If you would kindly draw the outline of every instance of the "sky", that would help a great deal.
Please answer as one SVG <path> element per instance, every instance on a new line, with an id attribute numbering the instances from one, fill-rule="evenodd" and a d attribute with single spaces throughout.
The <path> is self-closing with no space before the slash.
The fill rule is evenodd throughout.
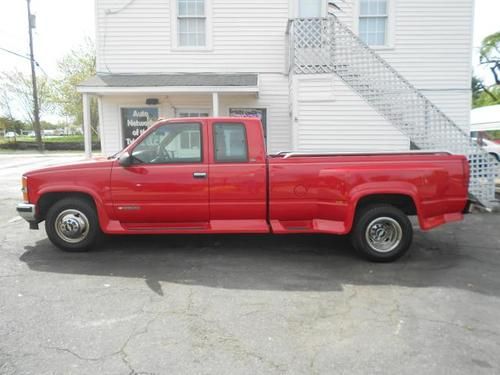
<path id="1" fill-rule="evenodd" d="M 32 11 L 37 17 L 34 35 L 35 47 L 35 57 L 43 70 L 39 74 L 47 74 L 52 77 L 57 77 L 57 62 L 70 50 L 77 47 L 87 35 L 94 39 L 95 31 L 94 0 L 32 0 Z M 5 48 L 23 55 L 28 54 L 27 17 L 26 0 L 0 0 L 0 48 Z M 473 44 L 476 52 L 483 38 L 492 33 L 500 30 L 500 0 L 475 0 L 475 20 Z M 8 53 L 0 49 L 0 71 L 10 71 L 16 69 L 29 73 L 30 69 L 29 60 Z M 486 69 L 476 71 L 483 78 L 490 79 Z M 478 56 L 475 52 L 473 65 L 477 65 Z M 121 0 L 125 2 L 129 0 Z"/>
<path id="2" fill-rule="evenodd" d="M 35 58 L 43 69 L 49 76 L 54 77 L 57 73 L 57 63 L 68 51 L 82 43 L 85 37 L 89 36 L 94 39 L 95 31 L 94 0 L 31 0 L 32 11 L 36 16 L 36 29 L 34 30 Z M 25 0 L 0 0 L 0 47 L 25 55 L 29 53 L 28 34 L 27 4 Z M 9 71 L 15 69 L 30 72 L 30 65 L 29 60 L 18 57 L 0 50 L 0 71 Z"/>
<path id="3" fill-rule="evenodd" d="M 40 65 L 49 76 L 55 76 L 57 72 L 57 62 L 67 51 L 78 46 L 86 36 L 95 37 L 94 0 L 32 0 L 32 12 L 37 16 L 37 27 L 35 31 L 35 56 Z M 27 17 L 26 0 L 0 0 L 0 47 L 22 54 L 28 54 Z M 475 0 L 474 45 L 475 49 L 480 46 L 482 39 L 493 32 L 500 31 L 500 0 Z M 0 50 L 0 71 L 6 71 L 17 69 L 29 72 L 29 61 Z M 478 57 L 477 53 L 473 62 L 477 64 Z"/>

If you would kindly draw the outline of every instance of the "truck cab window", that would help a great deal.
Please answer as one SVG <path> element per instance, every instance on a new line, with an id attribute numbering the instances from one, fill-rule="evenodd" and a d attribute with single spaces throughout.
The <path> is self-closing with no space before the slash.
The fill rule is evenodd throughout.
<path id="1" fill-rule="evenodd" d="M 247 143 L 246 130 L 244 125 L 240 123 L 220 123 L 218 124 L 214 124 L 214 135 L 215 157 L 215 161 L 222 162 L 248 162 L 248 147 Z"/>
<path id="2" fill-rule="evenodd" d="M 201 146 L 201 126 L 197 123 L 180 123 L 176 124 L 170 124 L 164 125 L 158 128 L 151 133 L 137 145 L 131 154 L 138 163 L 156 164 L 171 163 L 198 163 L 202 161 Z"/>

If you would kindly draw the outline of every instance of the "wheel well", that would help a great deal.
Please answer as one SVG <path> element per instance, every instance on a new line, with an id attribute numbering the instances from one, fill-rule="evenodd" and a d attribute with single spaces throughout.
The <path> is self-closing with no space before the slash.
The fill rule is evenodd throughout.
<path id="1" fill-rule="evenodd" d="M 381 204 L 386 204 L 391 205 L 401 210 L 407 215 L 416 215 L 417 213 L 416 207 L 414 201 L 410 196 L 402 194 L 375 194 L 363 197 L 357 202 L 356 212 L 359 212 L 359 210 L 370 205 Z"/>
<path id="2" fill-rule="evenodd" d="M 38 202 L 38 215 L 40 220 L 44 220 L 49 209 L 54 204 L 62 199 L 68 198 L 72 198 L 81 199 L 86 201 L 92 205 L 95 210 L 96 206 L 93 198 L 89 194 L 78 192 L 49 192 L 51 193 L 46 193 L 41 196 Z"/>

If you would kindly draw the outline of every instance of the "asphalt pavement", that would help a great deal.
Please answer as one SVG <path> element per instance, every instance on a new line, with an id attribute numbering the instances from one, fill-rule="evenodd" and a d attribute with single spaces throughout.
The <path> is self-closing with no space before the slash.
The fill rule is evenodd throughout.
<path id="1" fill-rule="evenodd" d="M 106 238 L 93 252 L 72 254 L 56 250 L 47 239 L 42 225 L 39 231 L 31 231 L 13 210 L 20 197 L 20 176 L 24 170 L 80 159 L 81 155 L 0 155 L 0 252 L 0 374 L 417 374 L 500 374 L 500 214 L 469 214 L 464 221 L 424 233 L 417 230 L 412 251 L 399 261 L 391 264 L 370 264 L 353 254 L 346 237 L 319 235 L 270 236 L 266 235 L 122 236 Z"/>

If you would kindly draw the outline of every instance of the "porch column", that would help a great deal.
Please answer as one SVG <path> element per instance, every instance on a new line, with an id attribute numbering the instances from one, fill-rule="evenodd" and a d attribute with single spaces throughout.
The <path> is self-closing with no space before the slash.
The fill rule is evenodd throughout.
<path id="1" fill-rule="evenodd" d="M 84 144 L 85 158 L 91 158 L 92 154 L 92 143 L 91 120 L 90 103 L 89 98 L 89 94 L 83 92 L 82 96 L 83 102 L 83 122 Z"/>
<path id="2" fill-rule="evenodd" d="M 219 116 L 219 95 L 217 92 L 213 92 L 212 94 L 213 110 L 213 117 L 215 117 Z"/>

